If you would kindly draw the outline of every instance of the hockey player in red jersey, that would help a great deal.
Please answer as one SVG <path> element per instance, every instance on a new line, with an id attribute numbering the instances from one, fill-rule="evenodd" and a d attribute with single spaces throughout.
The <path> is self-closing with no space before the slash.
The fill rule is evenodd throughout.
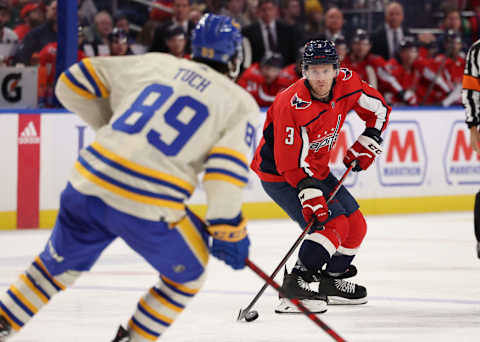
<path id="1" fill-rule="evenodd" d="M 277 93 L 286 88 L 291 84 L 279 77 L 283 66 L 283 58 L 278 54 L 272 54 L 264 57 L 260 63 L 256 63 L 251 66 L 242 74 L 237 83 L 246 90 L 253 96 L 260 107 L 269 107 L 273 102 Z"/>
<path id="2" fill-rule="evenodd" d="M 317 221 L 301 245 L 297 262 L 290 274 L 286 273 L 282 287 L 287 296 L 297 298 L 313 312 L 326 312 L 326 303 L 333 304 L 362 304 L 367 302 L 367 292 L 365 287 L 343 280 L 356 274 L 356 269 L 351 263 L 366 233 L 366 222 L 356 201 L 346 188 L 342 186 L 333 200 L 327 206 L 325 198 L 329 196 L 339 181 L 331 173 L 328 165 L 330 154 L 347 115 L 353 109 L 365 123 L 366 129 L 348 151 L 344 159 L 345 166 L 354 165 L 353 171 L 366 170 L 381 152 L 381 134 L 386 127 L 391 109 L 379 92 L 360 79 L 354 71 L 338 68 L 338 57 L 333 42 L 325 40 L 316 40 L 306 43 L 303 61 L 303 71 L 304 77 L 279 94 L 268 111 L 262 138 L 252 162 L 252 169 L 257 173 L 266 192 L 288 215 L 303 228 L 312 220 Z M 297 311 L 282 298 L 275 311 L 280 313 Z M 319 281 L 318 289 L 311 288 L 309 283 Z"/>

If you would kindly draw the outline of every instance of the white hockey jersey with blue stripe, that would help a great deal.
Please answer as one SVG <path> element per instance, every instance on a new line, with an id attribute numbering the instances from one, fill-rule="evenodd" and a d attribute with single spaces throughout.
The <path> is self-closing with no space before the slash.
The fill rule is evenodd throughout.
<path id="1" fill-rule="evenodd" d="M 96 139 L 91 145 L 81 151 L 70 178 L 72 185 L 82 193 L 97 196 L 116 209 L 145 219 L 175 222 L 184 216 L 184 202 L 192 193 L 197 185 L 198 173 L 205 172 L 203 180 L 208 200 L 207 219 L 232 218 L 239 214 L 242 200 L 241 189 L 247 182 L 249 166 L 246 156 L 254 140 L 254 124 L 258 116 L 259 108 L 251 96 L 228 78 L 203 64 L 165 54 L 151 53 L 137 56 L 87 58 L 72 66 L 61 75 L 56 87 L 56 95 L 63 105 L 86 121 L 96 132 Z"/>

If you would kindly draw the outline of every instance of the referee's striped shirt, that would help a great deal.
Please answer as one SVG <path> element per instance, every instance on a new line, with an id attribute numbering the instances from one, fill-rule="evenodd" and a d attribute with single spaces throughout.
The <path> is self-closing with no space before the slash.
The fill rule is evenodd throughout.
<path id="1" fill-rule="evenodd" d="M 480 123 L 480 40 L 477 40 L 470 48 L 468 52 L 466 62 L 463 79 L 462 101 L 465 108 L 466 116 L 466 122 L 469 128 L 473 126 L 478 126 Z"/>

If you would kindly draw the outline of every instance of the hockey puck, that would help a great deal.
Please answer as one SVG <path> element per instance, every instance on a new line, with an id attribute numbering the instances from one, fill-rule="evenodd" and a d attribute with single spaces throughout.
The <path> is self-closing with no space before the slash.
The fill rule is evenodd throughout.
<path id="1" fill-rule="evenodd" d="M 245 316 L 245 321 L 247 322 L 251 322 L 257 319 L 259 316 L 258 312 L 254 310 L 247 312 Z"/>

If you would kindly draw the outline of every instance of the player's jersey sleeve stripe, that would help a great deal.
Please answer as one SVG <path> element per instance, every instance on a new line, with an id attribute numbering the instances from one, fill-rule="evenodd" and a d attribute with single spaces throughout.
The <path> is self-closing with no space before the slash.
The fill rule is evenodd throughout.
<path id="1" fill-rule="evenodd" d="M 308 155 L 310 143 L 309 145 L 309 139 L 307 129 L 306 127 L 301 127 L 301 133 L 302 145 L 299 157 L 299 167 L 303 169 L 306 174 L 307 175 L 311 177 L 313 174 L 309 167 L 310 166 L 306 160 L 306 159 Z"/>
<path id="2" fill-rule="evenodd" d="M 188 197 L 190 196 L 194 189 L 194 186 L 187 182 L 179 178 L 142 166 L 123 158 L 107 149 L 97 142 L 94 142 L 86 149 L 96 157 L 113 168 L 144 180 L 168 187 L 180 192 Z"/>
<path id="3" fill-rule="evenodd" d="M 87 179 L 97 185 L 122 197 L 135 201 L 148 204 L 180 210 L 184 210 L 183 199 L 167 195 L 154 193 L 125 184 L 95 169 L 84 159 L 80 156 L 75 166 L 76 170 Z"/>
<path id="4" fill-rule="evenodd" d="M 207 160 L 211 158 L 219 158 L 223 159 L 228 160 L 238 165 L 248 171 L 249 170 L 248 163 L 247 159 L 245 155 L 235 150 L 223 147 L 214 147 L 210 152 L 209 156 L 208 156 Z"/>
<path id="5" fill-rule="evenodd" d="M 369 95 L 364 92 L 363 91 L 358 101 L 359 105 L 363 108 L 376 114 L 376 118 L 375 123 L 373 127 L 381 131 L 383 131 L 384 126 L 387 120 L 388 109 L 381 100 L 373 96 Z"/>
<path id="6" fill-rule="evenodd" d="M 338 102 L 346 98 L 362 91 L 362 89 L 359 89 L 344 95 L 340 97 L 336 100 Z"/>
<path id="7" fill-rule="evenodd" d="M 107 97 L 109 94 L 108 90 L 98 76 L 90 60 L 87 58 L 82 60 L 82 61 L 78 63 L 80 69 L 93 88 L 97 97 Z"/>
<path id="8" fill-rule="evenodd" d="M 155 341 L 157 340 L 160 335 L 160 334 L 155 332 L 151 330 L 146 327 L 133 317 L 132 317 L 130 321 L 129 322 L 129 327 L 135 332 L 143 337 L 148 340 Z"/>
<path id="9" fill-rule="evenodd" d="M 229 182 L 233 184 L 241 187 L 245 186 L 248 182 L 248 178 L 238 175 L 231 171 L 225 169 L 215 168 L 208 168 L 205 170 L 204 181 L 209 180 L 219 180 Z"/>
<path id="10" fill-rule="evenodd" d="M 63 73 L 62 73 L 59 80 L 65 84 L 69 88 L 74 92 L 79 95 L 85 98 L 90 99 L 95 99 L 96 97 L 95 95 L 91 93 L 67 70 Z"/>

